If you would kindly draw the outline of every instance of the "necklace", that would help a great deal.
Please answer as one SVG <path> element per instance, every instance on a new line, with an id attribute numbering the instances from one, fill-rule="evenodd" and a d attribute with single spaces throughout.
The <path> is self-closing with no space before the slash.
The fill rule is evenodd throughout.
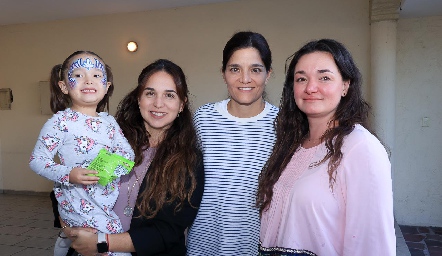
<path id="1" fill-rule="evenodd" d="M 134 169 L 134 174 L 136 178 L 136 179 L 132 187 L 130 185 L 128 181 L 128 193 L 127 206 L 124 208 L 123 213 L 125 216 L 130 217 L 133 215 L 134 207 L 130 205 L 130 201 L 131 195 L 136 184 L 139 183 L 139 178 Z M 151 163 L 151 160 L 146 166 L 145 170 L 141 173 L 142 175 L 140 176 L 144 178 L 144 176 L 148 169 Z M 141 185 L 140 183 L 139 186 Z"/>

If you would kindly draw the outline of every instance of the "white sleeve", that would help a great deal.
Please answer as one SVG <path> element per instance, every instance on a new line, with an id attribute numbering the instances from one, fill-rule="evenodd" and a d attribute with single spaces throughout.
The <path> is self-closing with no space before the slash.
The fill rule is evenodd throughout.
<path id="1" fill-rule="evenodd" d="M 57 129 L 54 125 L 54 117 L 47 121 L 40 132 L 40 133 L 33 151 L 31 155 L 29 165 L 32 170 L 38 174 L 50 180 L 64 184 L 69 186 L 69 174 L 73 167 L 70 167 L 59 164 L 54 161 L 54 157 L 57 153 L 60 147 L 62 147 L 65 133 Z"/>

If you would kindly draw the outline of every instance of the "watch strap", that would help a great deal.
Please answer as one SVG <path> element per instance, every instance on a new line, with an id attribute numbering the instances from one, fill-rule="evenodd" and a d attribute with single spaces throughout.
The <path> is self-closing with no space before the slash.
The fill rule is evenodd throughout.
<path id="1" fill-rule="evenodd" d="M 97 249 L 98 253 L 103 253 L 108 252 L 108 244 L 106 238 L 106 234 L 101 232 L 98 232 L 98 236 Z"/>
<path id="2" fill-rule="evenodd" d="M 107 242 L 106 240 L 105 233 L 100 232 L 96 233 L 98 234 L 98 241 L 97 243 Z"/>

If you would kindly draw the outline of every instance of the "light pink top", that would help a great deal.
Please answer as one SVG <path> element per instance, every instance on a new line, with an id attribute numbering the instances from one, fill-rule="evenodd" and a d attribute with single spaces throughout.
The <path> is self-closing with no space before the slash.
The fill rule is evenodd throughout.
<path id="1" fill-rule="evenodd" d="M 279 247 L 308 250 L 322 256 L 347 255 L 357 256 L 372 255 L 396 255 L 396 242 L 394 226 L 391 168 L 387 153 L 379 141 L 362 126 L 358 125 L 346 138 L 342 149 L 343 157 L 337 172 L 336 182 L 332 192 L 329 186 L 329 176 L 327 172 L 328 161 L 318 166 L 308 168 L 311 164 L 321 160 L 327 151 L 324 144 L 308 149 L 300 148 L 294 155 L 274 187 L 274 192 L 271 204 L 268 211 L 262 212 L 260 238 L 263 247 Z"/>

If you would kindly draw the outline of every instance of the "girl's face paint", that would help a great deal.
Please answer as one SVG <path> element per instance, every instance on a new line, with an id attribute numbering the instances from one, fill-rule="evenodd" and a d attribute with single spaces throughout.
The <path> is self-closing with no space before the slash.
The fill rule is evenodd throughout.
<path id="1" fill-rule="evenodd" d="M 94 69 L 99 70 L 102 72 L 101 82 L 105 88 L 106 86 L 107 88 L 107 75 L 106 71 L 105 66 L 99 59 L 93 57 L 93 61 L 87 57 L 83 58 L 78 58 L 77 60 L 73 61 L 71 65 L 68 70 L 68 83 L 71 89 L 75 87 L 77 84 L 77 77 L 73 75 L 74 71 L 77 69 L 83 68 L 87 71 L 85 72 L 90 72 L 96 70 Z"/>
<path id="2" fill-rule="evenodd" d="M 72 103 L 71 109 L 75 110 L 87 115 L 96 116 L 96 108 L 99 103 L 105 96 L 111 83 L 107 81 L 106 67 L 105 64 L 92 54 L 80 54 L 73 59 L 72 63 L 68 68 L 66 81 L 59 81 L 58 84 L 62 92 L 68 95 Z"/>

